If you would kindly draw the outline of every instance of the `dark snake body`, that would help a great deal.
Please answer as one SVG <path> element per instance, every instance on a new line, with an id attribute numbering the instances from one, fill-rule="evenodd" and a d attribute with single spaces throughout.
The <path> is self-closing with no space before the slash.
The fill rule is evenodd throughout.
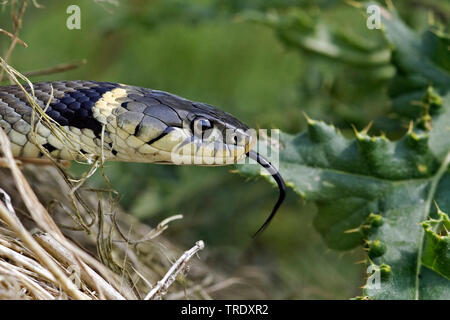
<path id="1" fill-rule="evenodd" d="M 267 169 L 274 178 L 280 189 L 280 195 L 270 216 L 258 231 L 262 231 L 272 219 L 285 197 L 285 184 L 275 167 L 252 149 L 256 141 L 256 137 L 247 132 L 248 127 L 231 115 L 205 103 L 194 102 L 166 92 L 108 82 L 82 81 L 56 81 L 33 84 L 33 90 L 27 85 L 23 89 L 16 85 L 0 87 L 0 126 L 9 137 L 13 154 L 16 158 L 38 158 L 46 156 L 63 160 L 107 160 L 177 164 L 218 165 L 234 163 L 248 156 Z M 33 107 L 29 99 L 38 104 Z M 181 159 L 181 163 L 174 161 L 174 154 L 176 159 Z M 200 134 L 196 129 L 200 123 Z M 29 93 L 28 98 L 24 91 Z"/>
<path id="2" fill-rule="evenodd" d="M 15 85 L 0 87 L 0 126 L 8 135 L 11 141 L 14 155 L 18 157 L 34 158 L 43 156 L 37 145 L 43 146 L 54 158 L 70 160 L 77 158 L 72 151 L 78 151 L 84 154 L 98 154 L 102 151 L 108 160 L 170 163 L 167 154 L 169 146 L 155 144 L 174 128 L 189 127 L 191 122 L 199 116 L 211 119 L 222 132 L 227 129 L 245 131 L 248 127 L 229 114 L 207 104 L 194 102 L 166 92 L 108 82 L 80 81 L 56 81 L 33 84 L 36 101 L 54 121 L 74 136 L 74 150 L 69 151 L 46 127 L 40 124 L 33 140 L 31 131 L 32 109 L 22 89 Z M 104 142 L 102 147 L 101 140 L 102 126 L 105 126 Z M 220 149 L 227 151 L 226 143 L 216 148 L 216 152 Z M 50 105 L 45 109 L 50 98 Z"/>

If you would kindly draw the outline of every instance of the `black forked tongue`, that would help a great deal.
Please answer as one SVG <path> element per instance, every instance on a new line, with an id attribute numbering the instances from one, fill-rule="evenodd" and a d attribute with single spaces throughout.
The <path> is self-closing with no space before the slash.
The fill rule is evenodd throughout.
<path id="1" fill-rule="evenodd" d="M 264 223 L 257 231 L 253 236 L 254 237 L 261 233 L 269 224 L 275 215 L 285 198 L 286 192 L 286 187 L 282 177 L 275 167 L 266 159 L 260 155 L 256 152 L 251 150 L 246 154 L 249 158 L 254 160 L 268 171 L 277 183 L 279 190 L 279 197 L 271 213 Z"/>

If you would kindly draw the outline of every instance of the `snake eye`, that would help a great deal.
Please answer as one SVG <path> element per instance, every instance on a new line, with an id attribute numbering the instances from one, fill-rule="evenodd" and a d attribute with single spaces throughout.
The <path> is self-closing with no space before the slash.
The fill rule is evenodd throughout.
<path id="1" fill-rule="evenodd" d="M 199 117 L 193 120 L 192 127 L 191 129 L 194 134 L 198 134 L 202 135 L 206 130 L 213 128 L 213 126 L 209 120 L 205 118 Z"/>

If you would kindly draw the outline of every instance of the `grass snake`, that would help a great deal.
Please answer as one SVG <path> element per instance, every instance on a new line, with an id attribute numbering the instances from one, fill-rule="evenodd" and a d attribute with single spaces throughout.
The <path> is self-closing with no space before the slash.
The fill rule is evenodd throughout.
<path id="1" fill-rule="evenodd" d="M 246 157 L 250 157 L 268 170 L 278 184 L 280 195 L 270 215 L 256 234 L 263 230 L 272 219 L 285 197 L 285 185 L 279 173 L 272 164 L 252 149 L 256 142 L 256 137 L 247 126 L 231 115 L 213 106 L 203 103 L 191 101 L 167 92 L 109 82 L 81 81 L 67 81 L 42 82 L 21 87 L 14 85 L 0 86 L 0 126 L 10 138 L 13 155 L 17 158 L 43 158 L 48 156 L 60 160 L 82 160 L 100 156 L 106 161 L 146 162 L 151 163 L 208 165 L 212 166 L 236 163 Z"/>

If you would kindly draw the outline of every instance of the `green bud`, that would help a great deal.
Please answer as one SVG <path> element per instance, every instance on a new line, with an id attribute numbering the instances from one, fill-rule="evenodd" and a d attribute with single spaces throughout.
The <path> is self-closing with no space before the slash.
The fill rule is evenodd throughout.
<path id="1" fill-rule="evenodd" d="M 382 256 L 386 251 L 386 245 L 382 242 L 379 240 L 374 240 L 372 241 L 368 241 L 367 245 L 368 247 L 368 254 L 371 259 Z"/>

